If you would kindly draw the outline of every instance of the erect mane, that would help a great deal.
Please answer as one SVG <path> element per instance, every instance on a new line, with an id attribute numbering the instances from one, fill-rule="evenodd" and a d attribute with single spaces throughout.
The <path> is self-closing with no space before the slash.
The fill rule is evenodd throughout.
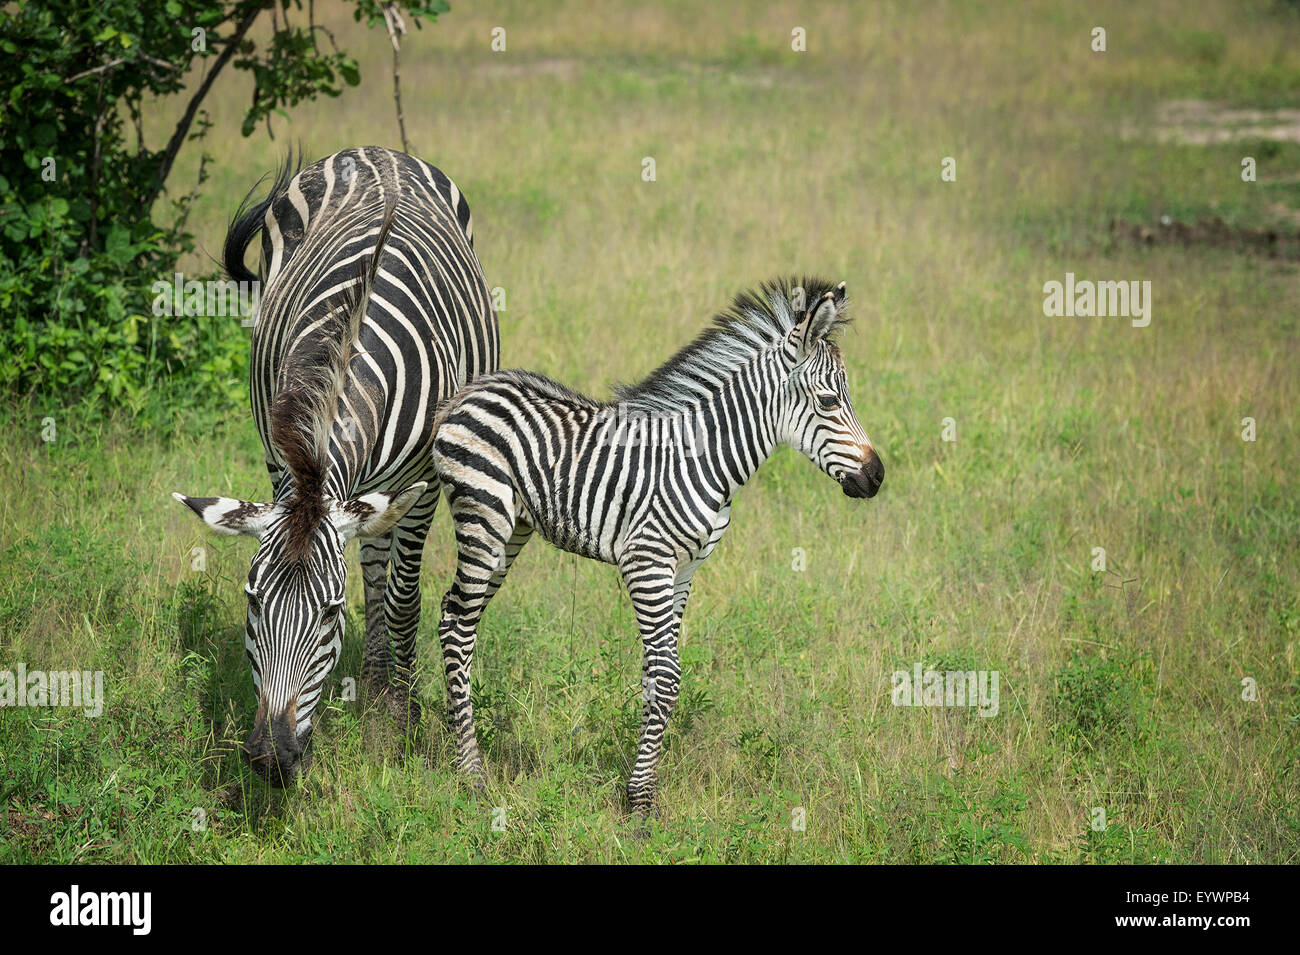
<path id="1" fill-rule="evenodd" d="M 326 517 L 325 491 L 330 436 L 338 403 L 345 386 L 348 366 L 352 358 L 384 246 L 392 227 L 396 206 L 392 202 L 387 206 L 374 251 L 367 262 L 359 259 L 355 280 L 320 306 L 326 313 L 311 338 L 287 355 L 280 370 L 278 385 L 269 412 L 270 440 L 283 458 L 292 480 L 293 494 L 284 502 L 288 509 L 286 555 L 291 559 L 303 559 L 309 550 L 312 533 Z"/>
<path id="2" fill-rule="evenodd" d="M 764 283 L 757 289 L 739 293 L 728 309 L 715 316 L 711 324 L 690 343 L 639 383 L 614 388 L 618 401 L 643 411 L 673 413 L 692 401 L 705 398 L 715 392 L 717 382 L 730 376 L 761 354 L 775 347 L 804 315 L 825 293 L 837 291 L 835 283 L 816 277 L 803 278 L 785 277 Z M 839 307 L 833 331 L 848 321 L 846 302 Z M 797 299 L 796 290 L 802 290 L 802 304 Z"/>

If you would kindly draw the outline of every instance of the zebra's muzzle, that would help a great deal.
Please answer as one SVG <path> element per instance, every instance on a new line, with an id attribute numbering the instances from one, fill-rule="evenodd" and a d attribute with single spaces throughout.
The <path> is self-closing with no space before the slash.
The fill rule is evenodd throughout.
<path id="1" fill-rule="evenodd" d="M 875 496 L 883 482 L 884 471 L 882 462 L 873 448 L 869 453 L 864 464 L 858 471 L 846 473 L 841 481 L 842 488 L 846 495 L 853 498 L 870 498 Z"/>
<path id="2" fill-rule="evenodd" d="M 242 748 L 251 767 L 272 787 L 281 788 L 293 782 L 299 775 L 311 735 L 310 729 L 301 737 L 297 735 L 291 708 L 273 719 L 266 718 L 266 708 L 263 704 L 259 708 L 254 726 Z"/>

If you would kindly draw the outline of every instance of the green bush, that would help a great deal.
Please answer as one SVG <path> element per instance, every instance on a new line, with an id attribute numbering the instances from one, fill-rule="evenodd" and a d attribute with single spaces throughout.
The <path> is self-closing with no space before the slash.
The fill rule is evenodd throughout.
<path id="1" fill-rule="evenodd" d="M 1112 739 L 1140 740 L 1146 736 L 1148 707 L 1142 671 L 1143 657 L 1123 652 L 1094 653 L 1075 651 L 1069 661 L 1056 672 L 1050 700 L 1054 733 L 1068 739 L 1085 743 L 1094 748 L 1102 748 Z"/>
<path id="2" fill-rule="evenodd" d="M 247 372 L 247 336 L 231 318 L 154 314 L 154 283 L 173 274 L 178 257 L 193 250 L 193 238 L 184 228 L 191 203 L 205 182 L 202 162 L 197 184 L 169 193 L 168 180 L 180 148 L 203 139 L 210 124 L 201 106 L 216 76 L 227 66 L 253 74 L 255 95 L 240 127 L 245 137 L 274 113 L 321 94 L 335 96 L 360 80 L 356 62 L 343 51 L 318 47 L 320 33 L 300 0 L 165 0 L 160 9 L 128 0 L 30 0 L 8 5 L 0 19 L 0 71 L 8 85 L 0 113 L 0 393 L 15 399 L 78 401 L 88 410 L 123 410 L 157 419 L 185 406 L 221 409 L 243 401 Z M 153 149 L 145 142 L 141 120 L 144 103 L 183 96 L 182 117 L 164 145 Z M 443 0 L 414 0 L 406 11 L 416 25 L 448 9 Z M 385 21 L 377 0 L 355 0 L 354 18 L 372 27 Z M 249 31 L 257 20 L 273 9 L 278 13 L 269 39 L 255 41 Z"/>

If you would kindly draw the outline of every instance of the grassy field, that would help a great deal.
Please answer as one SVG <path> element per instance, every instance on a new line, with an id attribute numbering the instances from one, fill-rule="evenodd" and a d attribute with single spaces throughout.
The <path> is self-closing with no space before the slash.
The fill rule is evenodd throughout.
<path id="1" fill-rule="evenodd" d="M 103 670 L 103 716 L 52 708 L 0 709 L 0 861 L 103 862 L 489 861 L 494 862 L 1296 862 L 1300 843 L 1300 576 L 1297 490 L 1300 310 L 1297 261 L 1194 242 L 1138 244 L 1116 237 L 1110 223 L 1221 218 L 1230 228 L 1298 228 L 1300 136 L 1195 145 L 1157 135 L 1161 104 L 1192 99 L 1265 110 L 1300 106 L 1300 21 L 1295 4 L 1164 1 L 1066 12 L 1055 4 L 616 4 L 597 17 L 583 4 L 464 4 L 406 41 L 402 80 L 411 148 L 455 177 L 474 207 L 476 244 L 490 285 L 504 288 L 503 365 L 534 368 L 598 396 L 665 360 L 738 290 L 783 272 L 847 279 L 857 319 L 843 341 L 855 404 L 887 467 L 879 497 L 853 503 L 803 458 L 781 451 L 737 498 L 730 533 L 697 576 L 682 638 L 683 690 L 660 773 L 664 815 L 641 837 L 628 820 L 622 790 L 635 748 L 640 646 L 616 571 L 533 543 L 487 613 L 475 662 L 476 712 L 491 783 L 477 798 L 452 773 L 434 614 L 455 562 L 443 514 L 427 546 L 422 632 L 426 726 L 404 741 L 381 706 L 339 699 L 321 708 L 311 774 L 295 791 L 268 791 L 236 754 L 255 706 L 241 639 L 249 541 L 210 539 L 168 492 L 265 497 L 260 445 L 247 413 L 180 418 L 161 436 L 72 407 L 5 405 L 0 419 L 0 668 Z M 236 133 L 249 88 L 228 76 L 214 90 L 211 180 L 191 224 L 214 255 L 237 199 L 299 139 L 315 157 L 352 144 L 397 145 L 387 37 L 334 17 L 341 44 L 361 55 L 363 84 L 242 141 Z M 916 666 L 999 672 L 1000 712 L 891 706 L 891 673 Z M 1044 282 L 1085 279 L 1151 281 L 1152 319 L 1045 317 Z M 332 684 L 360 675 L 361 579 L 353 574 L 348 645 Z M 490 51 L 492 27 L 506 27 L 507 51 Z M 1241 181 L 1242 157 L 1256 158 L 1258 182 Z M 1107 52 L 1089 49 L 1096 25 L 1107 28 Z M 792 28 L 806 29 L 807 52 L 791 51 Z M 943 157 L 956 159 L 956 181 L 940 180 Z"/>

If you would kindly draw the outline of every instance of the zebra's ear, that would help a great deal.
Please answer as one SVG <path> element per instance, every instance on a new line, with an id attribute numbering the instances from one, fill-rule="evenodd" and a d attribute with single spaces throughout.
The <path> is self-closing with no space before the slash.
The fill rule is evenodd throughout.
<path id="1" fill-rule="evenodd" d="M 815 342 L 824 339 L 836 325 L 839 312 L 839 305 L 843 303 L 845 299 L 842 284 L 840 289 L 825 292 L 820 299 L 814 306 L 809 329 L 806 338 L 806 344 L 810 345 Z"/>
<path id="2" fill-rule="evenodd" d="M 276 505 L 243 501 L 224 497 L 196 498 L 173 492 L 173 498 L 187 507 L 216 532 L 227 535 L 243 534 L 261 539 L 270 524 Z"/>
<path id="3" fill-rule="evenodd" d="M 399 492 L 375 492 L 341 503 L 336 503 L 331 509 L 330 518 L 344 543 L 355 537 L 372 538 L 385 536 L 416 502 L 427 488 L 427 482 L 418 482 Z"/>
<path id="4" fill-rule="evenodd" d="M 835 327 L 837 320 L 836 291 L 827 291 L 809 310 L 799 322 L 788 333 L 785 352 L 788 366 L 793 367 L 806 358 L 816 342 L 823 338 Z"/>

